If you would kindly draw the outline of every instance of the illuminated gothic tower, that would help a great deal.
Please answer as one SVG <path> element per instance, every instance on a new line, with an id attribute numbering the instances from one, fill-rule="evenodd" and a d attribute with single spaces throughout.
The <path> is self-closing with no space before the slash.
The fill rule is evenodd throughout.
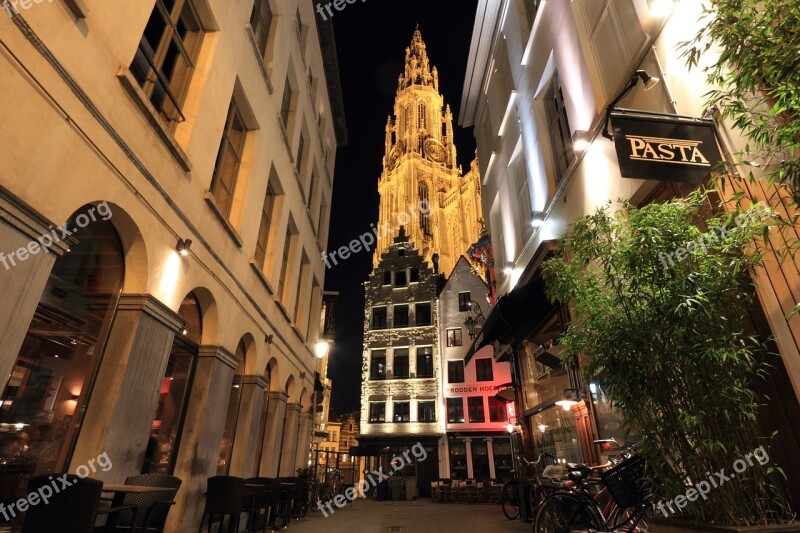
<path id="1" fill-rule="evenodd" d="M 404 222 L 409 239 L 431 265 L 433 253 L 438 253 L 440 270 L 448 276 L 459 258 L 478 239 L 482 229 L 480 189 L 480 179 L 477 160 L 472 162 L 470 170 L 465 174 L 457 165 L 456 148 L 453 142 L 453 116 L 449 105 L 445 106 L 443 97 L 439 91 L 438 70 L 431 66 L 421 32 L 417 29 L 405 54 L 405 71 L 399 77 L 394 112 L 387 120 L 383 169 L 378 185 L 380 197 L 379 224 L 394 228 Z M 374 266 L 378 264 L 381 253 L 386 251 L 393 242 L 396 232 L 382 232 L 374 257 Z M 429 215 L 417 212 L 417 206 L 425 199 L 431 207 Z M 411 215 L 410 220 L 404 214 Z"/>

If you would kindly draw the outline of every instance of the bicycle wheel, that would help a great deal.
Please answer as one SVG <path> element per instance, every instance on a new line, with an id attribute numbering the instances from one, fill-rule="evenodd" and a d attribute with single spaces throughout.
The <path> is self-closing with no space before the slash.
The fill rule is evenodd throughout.
<path id="1" fill-rule="evenodd" d="M 534 522 L 533 533 L 561 533 L 597 531 L 606 531 L 606 527 L 601 517 L 580 497 L 573 493 L 564 491 L 551 494 L 542 501 L 538 508 Z"/>
<path id="2" fill-rule="evenodd" d="M 516 482 L 511 481 L 506 483 L 503 487 L 500 500 L 501 506 L 504 514 L 508 520 L 515 520 L 519 514 L 519 500 Z"/>
<path id="3" fill-rule="evenodd" d="M 315 502 L 319 501 L 320 502 L 325 503 L 332 498 L 330 483 L 321 483 L 317 487 L 314 500 Z"/>
<path id="4" fill-rule="evenodd" d="M 615 505 L 607 520 L 608 528 L 613 528 L 613 531 L 632 533 L 649 533 L 649 527 L 646 522 L 646 509 L 642 509 L 638 507 L 623 509 Z"/>

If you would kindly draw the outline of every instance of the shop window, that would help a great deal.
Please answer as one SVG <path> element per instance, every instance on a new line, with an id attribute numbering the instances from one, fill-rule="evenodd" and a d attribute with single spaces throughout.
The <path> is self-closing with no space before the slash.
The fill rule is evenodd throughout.
<path id="1" fill-rule="evenodd" d="M 463 360 L 459 360 L 455 361 L 448 361 L 448 383 L 464 383 L 464 364 Z"/>
<path id="2" fill-rule="evenodd" d="M 458 294 L 459 308 L 459 312 L 467 312 L 471 310 L 471 292 L 461 292 Z"/>
<path id="3" fill-rule="evenodd" d="M 567 463 L 581 463 L 583 459 L 579 444 L 580 440 L 577 432 L 575 415 L 570 411 L 564 411 L 560 406 L 552 406 L 528 417 L 527 426 L 532 435 L 533 448 L 539 453 L 550 453 L 558 462 Z"/>
<path id="4" fill-rule="evenodd" d="M 467 464 L 466 443 L 460 439 L 453 439 L 449 439 L 450 465 L 451 478 L 456 479 L 467 479 Z"/>
<path id="5" fill-rule="evenodd" d="M 410 282 L 413 283 L 419 282 L 419 269 L 417 268 L 413 268 L 411 269 L 410 270 Z"/>
<path id="6" fill-rule="evenodd" d="M 226 217 L 230 217 L 236 185 L 243 155 L 245 142 L 247 134 L 247 128 L 239 107 L 235 100 L 231 100 L 212 178 L 210 189 L 218 209 Z"/>
<path id="7" fill-rule="evenodd" d="M 398 402 L 394 402 L 393 409 L 393 422 L 398 423 L 403 423 L 410 422 L 410 401 L 400 401 Z"/>
<path id="8" fill-rule="evenodd" d="M 228 402 L 228 406 L 223 435 L 221 440 L 217 472 L 217 475 L 226 475 L 229 473 L 231 457 L 235 439 L 237 423 L 242 395 L 242 379 L 245 366 L 246 346 L 243 340 L 240 340 L 235 355 L 236 359 L 240 361 L 233 379 Z"/>
<path id="9" fill-rule="evenodd" d="M 433 360 L 432 347 L 417 347 L 417 367 L 416 378 L 433 378 Z"/>
<path id="10" fill-rule="evenodd" d="M 194 293 L 189 293 L 180 306 L 178 314 L 187 322 L 184 328 L 175 338 L 160 389 L 143 469 L 143 473 L 154 473 L 171 474 L 174 470 L 174 465 L 177 454 L 189 392 L 189 388 L 202 336 L 202 312 L 197 298 Z"/>
<path id="11" fill-rule="evenodd" d="M 462 346 L 462 328 L 448 328 L 446 334 L 447 332 L 447 346 L 450 347 Z"/>
<path id="12" fill-rule="evenodd" d="M 488 450 L 488 446 L 486 441 L 482 439 L 472 439 L 471 444 L 473 474 L 473 478 L 478 481 L 486 480 L 490 478 L 490 471 Z"/>
<path id="13" fill-rule="evenodd" d="M 513 477 L 512 473 L 513 467 L 511 442 L 507 439 L 494 438 L 492 445 L 493 445 L 493 449 L 495 469 L 495 478 L 498 480 L 510 479 Z"/>
<path id="14" fill-rule="evenodd" d="M 425 326 L 432 324 L 431 303 L 417 303 L 415 306 L 415 325 L 420 326 Z"/>
<path id="15" fill-rule="evenodd" d="M 372 329 L 378 330 L 387 328 L 387 307 L 377 307 L 373 308 L 372 323 Z"/>
<path id="16" fill-rule="evenodd" d="M 204 31 L 193 0 L 157 0 L 140 41 L 134 58 L 129 70 L 157 112 L 170 124 L 176 124 L 185 120 L 181 110 L 198 58 Z"/>
<path id="17" fill-rule="evenodd" d="M 465 421 L 464 417 L 463 398 L 459 397 L 452 398 L 447 398 L 448 423 L 462 423 Z"/>
<path id="18" fill-rule="evenodd" d="M 493 396 L 489 396 L 488 400 L 489 410 L 489 416 L 490 422 L 503 422 L 507 421 L 507 413 L 506 406 L 505 402 L 499 400 Z"/>
<path id="19" fill-rule="evenodd" d="M 429 401 L 418 401 L 418 422 L 436 422 L 435 409 L 435 401 L 431 400 Z"/>
<path id="20" fill-rule="evenodd" d="M 407 277 L 405 271 L 398 271 L 394 273 L 394 287 L 403 287 L 407 285 Z"/>
<path id="21" fill-rule="evenodd" d="M 476 375 L 476 381 L 493 381 L 493 362 L 491 358 L 484 358 L 482 359 L 478 359 L 475 361 Z"/>
<path id="22" fill-rule="evenodd" d="M 485 422 L 485 418 L 483 397 L 482 396 L 478 397 L 468 397 L 468 407 L 469 423 L 481 423 Z"/>
<path id="23" fill-rule="evenodd" d="M 385 423 L 386 406 L 385 402 L 370 402 L 369 423 Z"/>
<path id="24" fill-rule="evenodd" d="M 409 352 L 408 348 L 398 348 L 394 350 L 393 369 L 393 378 L 398 379 L 405 379 L 409 377 Z"/>
<path id="25" fill-rule="evenodd" d="M 372 350 L 371 360 L 370 379 L 373 380 L 382 380 L 386 378 L 386 350 Z"/>
<path id="26" fill-rule="evenodd" d="M 0 403 L 0 501 L 14 500 L 22 495 L 30 477 L 36 474 L 66 471 L 77 436 L 77 431 L 89 400 L 87 393 L 110 328 L 124 280 L 124 254 L 118 235 L 110 222 L 98 220 L 74 231 L 73 236 L 77 241 L 66 255 L 57 256 L 27 332 L 5 385 Z M 95 207 L 87 205 L 76 212 L 80 216 Z M 64 227 L 77 228 L 74 216 Z"/>
<path id="27" fill-rule="evenodd" d="M 403 328 L 409 326 L 409 305 L 395 305 L 393 308 L 393 328 Z M 395 273 L 396 276 L 399 273 Z"/>

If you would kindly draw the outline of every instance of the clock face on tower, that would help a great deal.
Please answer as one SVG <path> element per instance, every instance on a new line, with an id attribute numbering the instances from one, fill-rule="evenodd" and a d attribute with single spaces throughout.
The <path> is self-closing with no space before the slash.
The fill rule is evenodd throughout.
<path id="1" fill-rule="evenodd" d="M 432 138 L 426 140 L 424 143 L 425 156 L 430 160 L 436 163 L 444 163 L 447 158 L 447 150 L 443 144 L 437 140 Z"/>

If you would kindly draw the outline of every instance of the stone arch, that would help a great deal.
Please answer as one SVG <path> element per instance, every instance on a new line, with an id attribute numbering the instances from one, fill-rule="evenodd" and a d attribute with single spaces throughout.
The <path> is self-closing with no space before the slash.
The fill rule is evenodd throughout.
<path id="1" fill-rule="evenodd" d="M 264 376 L 268 383 L 268 390 L 271 392 L 280 392 L 280 386 L 281 382 L 278 361 L 274 356 L 268 362 L 265 368 Z"/>
<path id="2" fill-rule="evenodd" d="M 297 386 L 296 381 L 293 375 L 290 375 L 287 380 L 285 385 L 284 392 L 288 397 L 288 403 L 296 403 L 297 399 Z"/>
<path id="3" fill-rule="evenodd" d="M 247 332 L 240 339 L 237 345 L 237 351 L 239 351 L 239 346 L 242 346 L 244 353 L 244 358 L 240 360 L 240 365 L 243 375 L 253 375 L 257 374 L 257 360 L 258 356 L 255 338 L 251 333 Z"/>
<path id="4" fill-rule="evenodd" d="M 308 395 L 307 388 L 305 387 L 304 386 L 299 396 L 299 398 L 298 402 L 301 406 L 306 407 L 308 406 Z"/>
<path id="5" fill-rule="evenodd" d="M 217 303 L 210 290 L 204 287 L 197 287 L 186 293 L 189 294 L 194 294 L 200 309 L 202 321 L 202 334 L 199 344 L 206 345 L 216 345 L 218 342 L 218 326 L 219 324 Z"/>

